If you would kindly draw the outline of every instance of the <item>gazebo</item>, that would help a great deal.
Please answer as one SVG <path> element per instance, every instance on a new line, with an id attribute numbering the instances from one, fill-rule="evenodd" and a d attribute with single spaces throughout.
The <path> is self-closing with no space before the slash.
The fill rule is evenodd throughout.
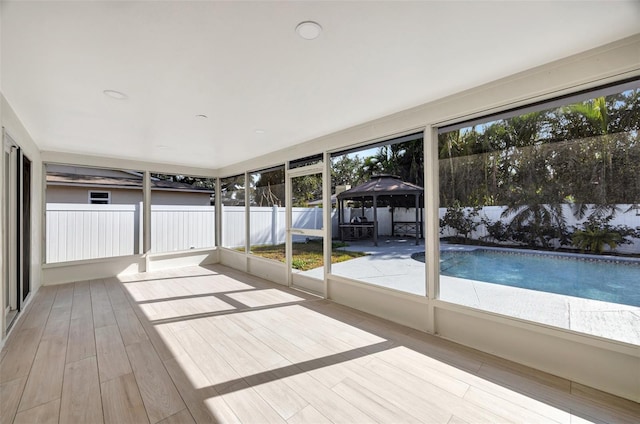
<path id="1" fill-rule="evenodd" d="M 377 247 L 378 230 L 377 209 L 379 200 L 384 200 L 392 208 L 391 219 L 391 226 L 393 235 L 398 230 L 402 230 L 406 233 L 414 233 L 417 245 L 422 234 L 420 199 L 424 192 L 423 188 L 414 184 L 403 181 L 400 177 L 392 175 L 375 175 L 369 181 L 338 194 L 338 216 L 341 241 L 348 237 L 359 238 L 372 236 Z M 344 222 L 343 204 L 345 200 L 361 201 L 362 211 L 361 217 L 355 217 L 349 223 Z M 415 207 L 415 221 L 394 221 L 394 210 L 396 206 L 402 206 L 409 207 L 412 202 Z M 372 200 L 373 216 L 373 222 L 369 222 L 364 216 L 365 202 L 368 198 Z"/>

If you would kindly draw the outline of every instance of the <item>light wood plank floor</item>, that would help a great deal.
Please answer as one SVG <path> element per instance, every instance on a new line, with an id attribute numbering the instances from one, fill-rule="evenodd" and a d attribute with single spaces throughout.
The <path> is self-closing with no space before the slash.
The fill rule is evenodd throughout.
<path id="1" fill-rule="evenodd" d="M 24 313 L 2 351 L 0 367 L 0 423 L 198 423 L 221 422 L 246 423 L 490 423 L 513 422 L 534 423 L 640 423 L 640 405 L 403 327 L 221 266 L 207 266 L 99 280 L 42 288 Z"/>

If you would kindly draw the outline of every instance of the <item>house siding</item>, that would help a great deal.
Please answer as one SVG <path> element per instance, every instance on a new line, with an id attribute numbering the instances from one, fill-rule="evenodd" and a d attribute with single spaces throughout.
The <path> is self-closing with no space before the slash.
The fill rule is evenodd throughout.
<path id="1" fill-rule="evenodd" d="M 48 185 L 46 192 L 46 203 L 62 203 L 85 204 L 89 203 L 89 191 L 109 191 L 111 194 L 111 204 L 134 204 L 142 202 L 142 189 L 123 189 L 95 187 L 96 188 L 82 187 L 60 186 Z M 162 191 L 152 190 L 152 204 L 161 205 L 179 205 L 210 206 L 210 193 L 201 193 L 170 191 Z"/>

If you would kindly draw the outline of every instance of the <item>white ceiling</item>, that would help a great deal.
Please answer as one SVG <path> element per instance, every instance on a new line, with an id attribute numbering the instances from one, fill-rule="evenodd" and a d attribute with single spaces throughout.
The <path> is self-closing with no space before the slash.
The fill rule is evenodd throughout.
<path id="1" fill-rule="evenodd" d="M 191 2 L 177 1 L 3 2 L 1 12 L 1 90 L 41 149 L 106 156 L 210 168 L 217 168 L 251 158 L 470 88 L 532 67 L 635 34 L 640 30 L 640 1 L 520 1 L 324 2 Z M 293 29 L 303 20 L 317 20 L 325 31 L 314 41 L 302 40 Z M 107 88 L 127 93 L 129 100 L 115 100 L 102 94 Z M 195 118 L 204 113 L 209 119 Z"/>

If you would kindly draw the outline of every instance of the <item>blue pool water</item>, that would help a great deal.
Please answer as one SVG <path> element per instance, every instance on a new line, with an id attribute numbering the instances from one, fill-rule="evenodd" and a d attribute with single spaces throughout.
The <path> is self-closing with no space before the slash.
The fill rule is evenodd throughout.
<path id="1" fill-rule="evenodd" d="M 635 306 L 640 306 L 640 260 L 630 261 L 600 260 L 584 255 L 554 255 L 523 253 L 510 253 L 506 251 L 482 249 L 458 251 L 444 250 L 440 252 L 440 273 L 444 275 L 528 289 L 623 304 Z"/>

